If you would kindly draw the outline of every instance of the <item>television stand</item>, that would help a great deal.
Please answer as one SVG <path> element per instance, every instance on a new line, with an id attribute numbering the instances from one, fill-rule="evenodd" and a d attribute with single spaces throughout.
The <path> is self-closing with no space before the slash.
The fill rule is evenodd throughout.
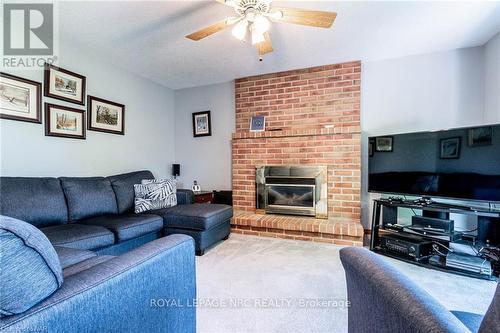
<path id="1" fill-rule="evenodd" d="M 406 200 L 394 198 L 374 200 L 370 249 L 375 252 L 424 267 L 487 280 L 498 280 L 500 269 L 500 263 L 498 259 L 500 252 L 500 211 L 466 206 L 450 205 L 429 200 Z M 455 227 L 450 218 L 458 215 L 468 216 L 470 220 L 476 220 L 476 227 L 465 230 Z M 397 213 L 405 209 L 412 211 L 412 216 L 406 218 Z"/>

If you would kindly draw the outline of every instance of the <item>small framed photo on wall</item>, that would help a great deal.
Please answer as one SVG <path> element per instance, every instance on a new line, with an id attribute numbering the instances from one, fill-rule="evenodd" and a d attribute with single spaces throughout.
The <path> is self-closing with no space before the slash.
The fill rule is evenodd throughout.
<path id="1" fill-rule="evenodd" d="M 210 111 L 203 111 L 201 112 L 197 112 L 192 114 L 193 128 L 193 136 L 196 137 L 211 136 L 211 124 Z"/>
<path id="2" fill-rule="evenodd" d="M 89 94 L 87 104 L 88 130 L 104 132 L 108 133 L 124 135 L 125 119 L 124 121 L 125 106 L 122 104 L 91 96 Z"/>
<path id="3" fill-rule="evenodd" d="M 85 100 L 86 78 L 79 74 L 51 65 L 46 64 L 45 68 L 44 89 L 44 96 L 53 98 L 82 105 L 85 105 Z"/>
<path id="4" fill-rule="evenodd" d="M 45 135 L 50 136 L 79 139 L 85 139 L 86 132 L 85 131 L 85 111 L 68 107 L 45 103 Z"/>
<path id="5" fill-rule="evenodd" d="M 263 116 L 252 116 L 250 122 L 250 132 L 261 132 L 265 131 L 265 117 Z"/>
<path id="6" fill-rule="evenodd" d="M 41 83 L 4 73 L 0 73 L 0 118 L 37 123 L 42 123 L 41 112 Z"/>

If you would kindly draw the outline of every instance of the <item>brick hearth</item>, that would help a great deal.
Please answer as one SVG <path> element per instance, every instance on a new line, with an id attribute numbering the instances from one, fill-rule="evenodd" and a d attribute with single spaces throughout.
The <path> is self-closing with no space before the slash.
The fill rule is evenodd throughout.
<path id="1" fill-rule="evenodd" d="M 232 231 L 238 233 L 252 235 L 320 242 L 331 243 L 339 245 L 362 246 L 363 228 L 358 220 L 343 218 L 317 219 L 313 218 L 278 215 L 260 215 L 245 211 L 236 211 L 232 220 Z"/>
<path id="2" fill-rule="evenodd" d="M 360 217 L 360 62 L 345 63 L 236 79 L 236 131 L 233 135 L 232 148 L 233 203 L 236 214 L 232 221 L 233 231 L 248 234 L 328 242 L 347 245 L 361 245 L 363 234 Z M 255 214 L 255 167 L 264 165 L 311 165 L 328 167 L 328 219 L 323 220 L 306 217 Z M 253 133 L 249 131 L 250 118 L 255 115 L 266 116 L 266 132 Z"/>

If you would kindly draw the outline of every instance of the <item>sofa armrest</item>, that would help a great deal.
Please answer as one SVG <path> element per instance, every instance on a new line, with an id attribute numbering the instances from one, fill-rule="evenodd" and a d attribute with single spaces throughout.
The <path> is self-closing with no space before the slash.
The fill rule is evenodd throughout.
<path id="1" fill-rule="evenodd" d="M 0 321 L 0 329 L 9 331 L 38 330 L 48 332 L 196 332 L 196 308 L 192 306 L 196 296 L 194 242 L 192 238 L 184 235 L 173 235 L 168 237 L 160 238 L 134 250 L 66 278 L 60 289 L 46 300 L 22 314 L 5 318 Z"/>
<path id="2" fill-rule="evenodd" d="M 410 332 L 414 333 L 441 332 L 455 333 L 462 332 L 471 332 L 454 315 L 429 294 L 415 284 L 380 257 L 366 249 L 349 247 L 340 250 L 340 257 L 346 273 L 348 298 L 350 303 L 348 311 L 348 332 L 364 333 L 373 332 Z"/>
<path id="3" fill-rule="evenodd" d="M 181 205 L 186 204 L 190 204 L 194 203 L 194 193 L 192 190 L 186 189 L 177 189 L 177 204 Z"/>

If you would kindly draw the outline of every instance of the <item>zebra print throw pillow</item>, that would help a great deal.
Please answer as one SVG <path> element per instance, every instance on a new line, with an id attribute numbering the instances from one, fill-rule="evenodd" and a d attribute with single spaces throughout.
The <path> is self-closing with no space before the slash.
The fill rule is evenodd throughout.
<path id="1" fill-rule="evenodd" d="M 141 213 L 146 211 L 170 207 L 177 205 L 176 192 L 176 184 L 174 180 L 152 180 L 145 184 L 134 184 L 135 198 L 135 213 Z"/>

